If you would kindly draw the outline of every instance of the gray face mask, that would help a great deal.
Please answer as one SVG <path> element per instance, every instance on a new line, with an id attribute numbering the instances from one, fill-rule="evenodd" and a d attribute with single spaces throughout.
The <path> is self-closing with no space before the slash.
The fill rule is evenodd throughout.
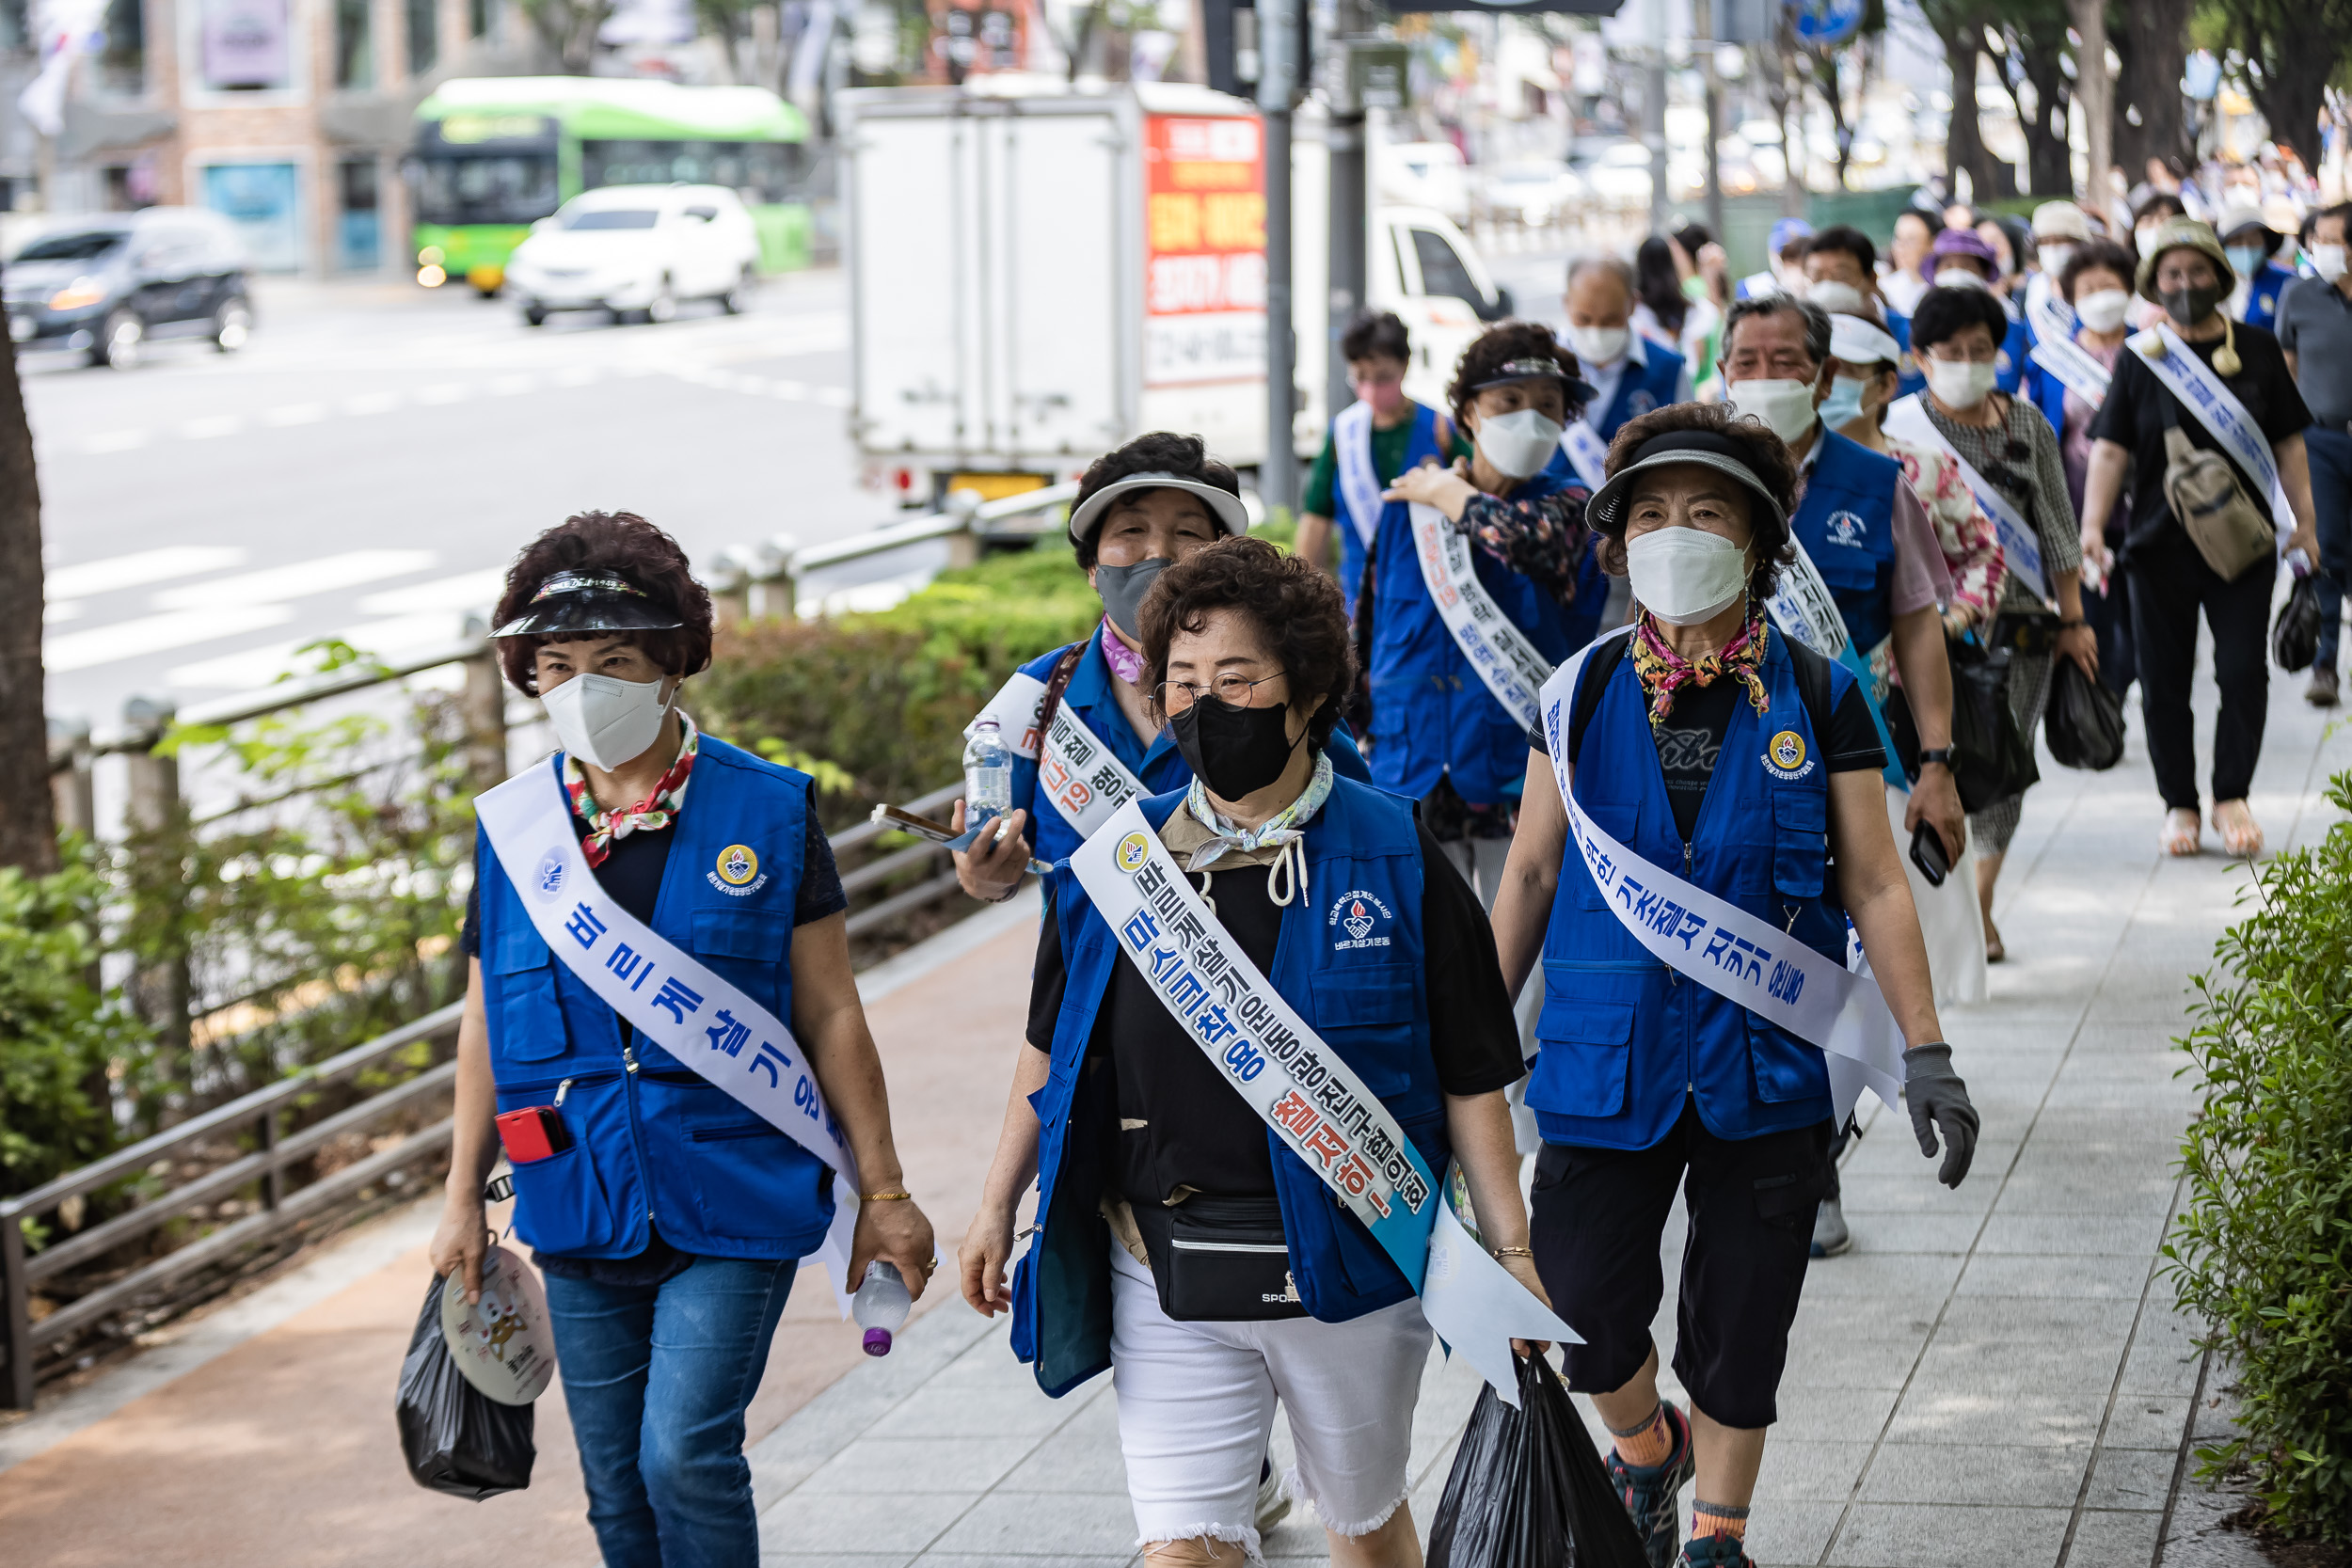
<path id="1" fill-rule="evenodd" d="M 1118 629 L 1133 639 L 1140 639 L 1138 610 L 1140 603 L 1158 575 L 1174 562 L 1167 558 L 1152 558 L 1126 566 L 1098 564 L 1095 570 L 1096 585 L 1109 619 Z"/>

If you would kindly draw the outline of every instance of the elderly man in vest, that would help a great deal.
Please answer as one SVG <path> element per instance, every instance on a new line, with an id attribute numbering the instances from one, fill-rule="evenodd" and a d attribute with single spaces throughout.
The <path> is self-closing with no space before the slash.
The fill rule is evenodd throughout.
<path id="1" fill-rule="evenodd" d="M 1903 822 L 1906 835 L 1931 825 L 1948 863 L 1957 863 L 1964 841 L 1965 818 L 1950 768 L 1951 684 L 1939 606 L 1950 594 L 1949 579 L 1931 524 L 1897 462 L 1823 426 L 1816 412 L 1833 386 L 1830 318 L 1818 306 L 1782 294 L 1735 302 L 1725 327 L 1724 361 L 1728 401 L 1775 432 L 1796 457 L 1804 481 L 1802 501 L 1790 520 L 1795 543 L 1834 601 L 1843 626 L 1821 629 L 1845 636 L 1844 663 L 1867 672 L 1877 650 L 1885 645 L 1920 736 L 1915 776 L 1897 777 L 1900 763 L 1890 765 L 1888 784 L 1910 788 Z M 1814 1245 L 1820 1256 L 1836 1256 L 1852 1244 L 1835 1192 L 1823 1205 Z M 1886 695 L 1883 681 L 1864 680 L 1875 715 Z M 1796 619 L 1791 602 L 1775 604 L 1775 620 Z M 1807 639 L 1806 626 L 1783 625 L 1789 635 Z"/>

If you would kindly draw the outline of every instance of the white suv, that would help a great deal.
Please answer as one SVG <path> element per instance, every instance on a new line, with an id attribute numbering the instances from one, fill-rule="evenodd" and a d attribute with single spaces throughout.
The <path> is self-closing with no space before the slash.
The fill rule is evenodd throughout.
<path id="1" fill-rule="evenodd" d="M 505 284 L 518 298 L 524 322 L 537 327 L 555 309 L 602 309 L 619 320 L 667 321 L 682 299 L 711 298 L 731 313 L 741 309 L 757 274 L 759 248 L 753 219 L 735 192 L 720 185 L 613 185 L 583 193 L 537 224 L 512 255 L 505 269 Z"/>

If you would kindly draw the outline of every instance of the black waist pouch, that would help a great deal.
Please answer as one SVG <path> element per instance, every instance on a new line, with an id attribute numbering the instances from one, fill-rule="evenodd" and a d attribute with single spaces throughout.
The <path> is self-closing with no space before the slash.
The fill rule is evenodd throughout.
<path id="1" fill-rule="evenodd" d="M 1290 1319 L 1307 1315 L 1294 1282 L 1278 1198 L 1221 1196 L 1195 1194 L 1175 1207 L 1145 1202 L 1130 1205 L 1152 1266 L 1162 1309 L 1178 1322 L 1236 1322 Z"/>

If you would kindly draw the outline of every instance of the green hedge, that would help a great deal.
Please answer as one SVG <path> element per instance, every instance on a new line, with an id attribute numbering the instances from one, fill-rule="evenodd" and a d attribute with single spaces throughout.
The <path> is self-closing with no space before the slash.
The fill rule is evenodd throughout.
<path id="1" fill-rule="evenodd" d="M 2213 1324 L 2212 1342 L 2230 1355 L 2244 1396 L 2240 1435 L 2201 1454 L 2209 1476 L 2247 1465 L 2271 1519 L 2283 1532 L 2352 1543 L 2352 820 L 2337 820 L 2320 846 L 2278 856 L 2257 869 L 2256 909 L 2222 938 L 2217 972 L 2199 977 L 2195 1031 L 2182 1043 L 2205 1083 L 2204 1103 L 2183 1148 L 2191 1201 L 2165 1248 L 2182 1305 Z M 2339 813 L 2352 813 L 2352 772 L 2334 778 L 2328 797 Z"/>

